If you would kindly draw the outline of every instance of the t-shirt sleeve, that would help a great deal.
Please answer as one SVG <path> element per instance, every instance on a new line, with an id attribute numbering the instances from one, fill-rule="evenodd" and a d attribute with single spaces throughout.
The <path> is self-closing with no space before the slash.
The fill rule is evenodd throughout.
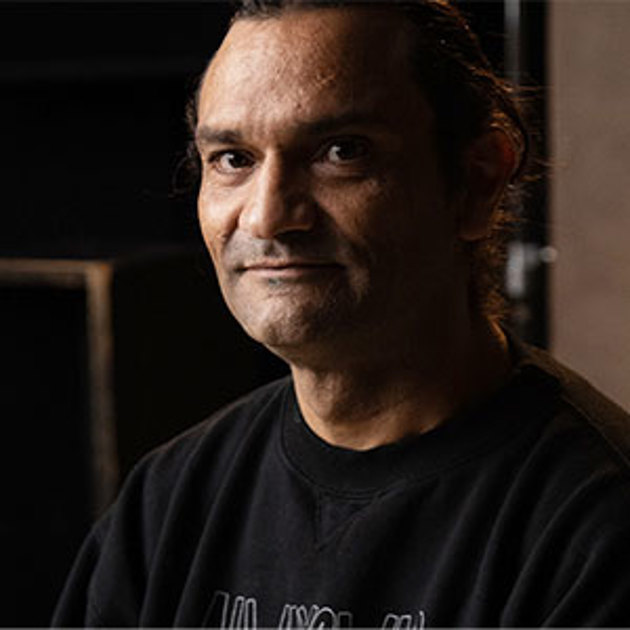
<path id="1" fill-rule="evenodd" d="M 52 626 L 60 627 L 137 627 L 141 621 L 149 574 L 149 568 L 171 501 L 175 497 L 185 503 L 186 487 L 179 494 L 173 490 L 179 476 L 187 470 L 189 458 L 204 431 L 204 424 L 149 453 L 137 463 L 125 481 L 115 502 L 93 528 L 86 539 L 70 572 L 53 616 Z"/>
<path id="2" fill-rule="evenodd" d="M 602 532 L 601 538 L 593 540 L 592 546 L 588 553 L 581 554 L 576 563 L 577 570 L 573 580 L 567 584 L 566 591 L 549 614 L 542 625 L 548 627 L 630 627 L 630 572 L 628 564 L 630 560 L 630 527 L 626 527 L 611 534 Z"/>
<path id="3" fill-rule="evenodd" d="M 553 627 L 630 627 L 630 510 L 630 489 L 623 478 L 602 476 L 605 482 L 589 484 L 588 491 L 575 491 L 575 500 L 567 501 L 565 507 L 550 518 L 536 545 L 528 551 L 518 578 L 512 588 L 500 620 L 502 626 Z"/>
<path id="4" fill-rule="evenodd" d="M 98 627 L 104 624 L 90 599 L 90 584 L 101 555 L 103 531 L 107 528 L 107 523 L 104 519 L 94 527 L 84 542 L 68 577 L 54 613 L 52 623 L 52 627 Z"/>
<path id="5" fill-rule="evenodd" d="M 130 475 L 116 501 L 92 529 L 82 547 L 67 580 L 53 617 L 52 626 L 57 627 L 121 627 L 138 625 L 146 583 L 148 546 L 152 539 L 151 528 L 145 526 L 148 520 L 159 527 L 159 519 L 152 514 L 145 513 L 146 491 L 146 465 L 141 462 Z"/>

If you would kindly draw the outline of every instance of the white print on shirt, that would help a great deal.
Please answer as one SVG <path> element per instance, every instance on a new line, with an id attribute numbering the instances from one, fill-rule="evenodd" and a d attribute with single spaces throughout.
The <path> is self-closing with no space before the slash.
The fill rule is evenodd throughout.
<path id="1" fill-rule="evenodd" d="M 326 628 L 352 628 L 352 614 L 346 611 L 342 611 L 337 613 L 327 606 L 321 607 L 313 605 L 308 609 L 303 605 L 298 605 L 286 604 L 283 609 L 279 624 L 278 625 L 279 630 L 287 630 L 295 628 L 303 629 Z"/>
<path id="2" fill-rule="evenodd" d="M 223 591 L 215 591 L 204 624 L 208 627 L 215 627 L 224 630 L 258 630 L 258 604 L 256 598 L 240 595 L 232 596 L 228 593 Z M 285 604 L 276 627 L 280 630 L 298 629 L 303 630 L 322 630 L 328 628 L 353 628 L 353 614 L 346 611 L 335 611 L 329 606 Z M 388 613 L 384 618 L 380 628 L 386 630 L 423 630 L 425 626 L 425 615 L 423 611 L 419 611 L 417 615 Z"/>

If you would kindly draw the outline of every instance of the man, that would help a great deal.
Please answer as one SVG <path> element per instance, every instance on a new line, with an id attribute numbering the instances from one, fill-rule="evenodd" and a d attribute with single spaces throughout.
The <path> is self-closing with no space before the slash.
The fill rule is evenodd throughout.
<path id="1" fill-rule="evenodd" d="M 501 201 L 527 153 L 524 131 L 507 89 L 491 72 L 457 11 L 439 0 L 403 3 L 324 5 L 298 1 L 245 3 L 203 78 L 197 97 L 195 131 L 202 171 L 199 205 L 201 225 L 227 304 L 248 333 L 290 363 L 291 377 L 254 392 L 145 458 L 129 477 L 118 501 L 95 528 L 81 552 L 54 618 L 57 625 L 275 627 L 613 626 L 630 624 L 630 480 L 627 417 L 588 385 L 548 357 L 505 336 L 489 307 L 488 257 Z"/>

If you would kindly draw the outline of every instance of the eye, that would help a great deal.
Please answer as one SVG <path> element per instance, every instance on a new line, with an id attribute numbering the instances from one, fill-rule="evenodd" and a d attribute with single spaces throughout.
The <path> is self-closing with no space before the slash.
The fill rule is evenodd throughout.
<path id="1" fill-rule="evenodd" d="M 342 164 L 355 162 L 367 157 L 370 151 L 370 143 L 366 140 L 362 138 L 349 137 L 349 138 L 336 139 L 327 145 L 323 157 L 324 160 L 334 164 Z"/>
<path id="2" fill-rule="evenodd" d="M 222 150 L 214 153 L 210 155 L 208 161 L 213 168 L 219 173 L 229 175 L 238 173 L 249 168 L 253 165 L 254 161 L 247 153 L 237 150 Z"/>

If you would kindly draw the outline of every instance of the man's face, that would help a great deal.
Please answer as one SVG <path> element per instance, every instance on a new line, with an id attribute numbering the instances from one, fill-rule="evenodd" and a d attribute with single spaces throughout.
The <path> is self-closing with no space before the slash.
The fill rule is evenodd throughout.
<path id="1" fill-rule="evenodd" d="M 411 73 L 405 24 L 400 17 L 365 9 L 321 9 L 291 12 L 264 20 L 240 20 L 234 24 L 209 68 L 199 93 L 197 141 L 204 169 L 198 203 L 202 229 L 228 306 L 250 335 L 283 356 L 295 359 L 305 349 L 328 347 L 366 351 L 380 340 L 389 344 L 403 342 L 409 333 L 444 316 L 463 280 L 453 210 L 447 201 L 434 141 L 433 115 Z"/>

